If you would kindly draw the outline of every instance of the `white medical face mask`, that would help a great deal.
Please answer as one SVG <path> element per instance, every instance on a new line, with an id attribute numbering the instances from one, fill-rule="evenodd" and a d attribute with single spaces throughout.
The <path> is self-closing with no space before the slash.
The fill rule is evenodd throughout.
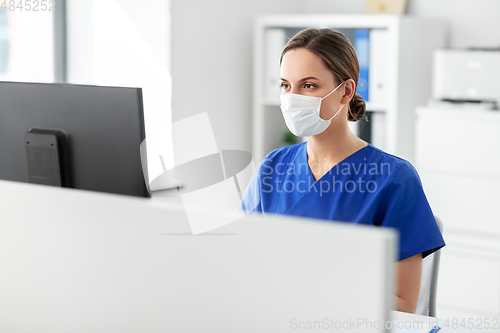
<path id="1" fill-rule="evenodd" d="M 281 109 L 287 126 L 294 135 L 301 137 L 306 137 L 319 134 L 326 130 L 330 124 L 332 119 L 338 114 L 345 104 L 342 104 L 339 110 L 329 120 L 325 120 L 320 117 L 320 113 L 321 101 L 329 96 L 341 86 L 344 82 L 343 80 L 336 88 L 323 98 L 302 95 L 290 93 L 280 95 L 281 103 Z"/>

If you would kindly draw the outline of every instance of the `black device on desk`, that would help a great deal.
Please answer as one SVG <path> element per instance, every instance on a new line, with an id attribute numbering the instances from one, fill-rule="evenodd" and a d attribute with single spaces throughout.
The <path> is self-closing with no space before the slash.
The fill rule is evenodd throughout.
<path id="1" fill-rule="evenodd" d="M 11 82 L 0 82 L 0 179 L 57 186 L 144 197 L 149 197 L 143 175 L 140 156 L 140 145 L 145 136 L 142 94 L 142 88 L 108 87 L 83 85 Z"/>

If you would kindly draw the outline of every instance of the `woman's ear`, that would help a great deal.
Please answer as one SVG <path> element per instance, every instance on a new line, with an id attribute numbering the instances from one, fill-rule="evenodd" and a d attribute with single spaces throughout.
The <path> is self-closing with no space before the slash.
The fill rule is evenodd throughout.
<path id="1" fill-rule="evenodd" d="M 344 104 L 348 104 L 351 100 L 353 97 L 356 91 L 356 85 L 353 79 L 347 79 L 344 83 L 344 95 L 342 96 L 341 103 Z"/>

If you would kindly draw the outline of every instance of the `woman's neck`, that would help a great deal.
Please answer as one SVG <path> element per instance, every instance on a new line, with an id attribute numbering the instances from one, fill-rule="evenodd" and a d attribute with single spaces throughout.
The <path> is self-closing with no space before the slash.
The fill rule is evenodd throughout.
<path id="1" fill-rule="evenodd" d="M 307 147 L 308 161 L 320 165 L 333 165 L 338 163 L 355 152 L 367 146 L 366 142 L 360 139 L 352 133 L 346 122 L 340 122 L 336 124 L 332 123 L 325 132 L 314 136 L 308 137 Z"/>

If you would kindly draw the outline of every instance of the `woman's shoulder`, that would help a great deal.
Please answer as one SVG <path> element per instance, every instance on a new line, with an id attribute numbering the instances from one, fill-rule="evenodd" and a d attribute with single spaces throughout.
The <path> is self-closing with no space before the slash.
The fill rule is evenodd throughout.
<path id="1" fill-rule="evenodd" d="M 288 165 L 295 160 L 299 152 L 304 146 L 306 142 L 302 142 L 302 143 L 280 147 L 274 150 L 267 154 L 260 164 L 258 170 L 260 175 L 261 174 L 271 175 L 276 168 L 284 168 Z"/>
<path id="2" fill-rule="evenodd" d="M 301 149 L 305 147 L 306 142 L 305 141 L 300 143 L 281 147 L 275 149 L 269 153 L 268 153 L 264 159 L 264 161 L 267 161 L 276 163 L 283 162 L 283 161 L 291 158 L 296 155 L 299 151 Z"/>
<path id="3" fill-rule="evenodd" d="M 411 162 L 403 158 L 387 152 L 379 148 L 372 145 L 373 144 L 368 144 L 368 148 L 372 157 L 381 168 L 385 167 L 391 171 L 388 173 L 393 175 L 392 180 L 395 181 L 401 181 L 405 182 L 409 179 L 413 179 L 420 183 L 421 183 L 420 178 L 416 169 Z"/>

